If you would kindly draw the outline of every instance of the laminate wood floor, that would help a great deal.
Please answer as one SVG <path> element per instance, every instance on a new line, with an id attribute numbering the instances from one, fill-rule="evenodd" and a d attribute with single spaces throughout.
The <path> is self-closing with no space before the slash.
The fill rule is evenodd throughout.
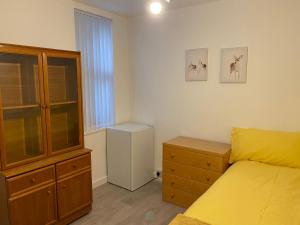
<path id="1" fill-rule="evenodd" d="M 179 213 L 184 212 L 184 209 L 171 204 L 166 203 L 162 201 L 161 191 L 162 187 L 161 182 L 154 180 L 134 192 L 131 192 L 116 186 L 110 184 L 106 184 L 94 190 L 94 196 L 93 209 L 91 213 L 75 222 L 71 225 L 166 225 Z"/>

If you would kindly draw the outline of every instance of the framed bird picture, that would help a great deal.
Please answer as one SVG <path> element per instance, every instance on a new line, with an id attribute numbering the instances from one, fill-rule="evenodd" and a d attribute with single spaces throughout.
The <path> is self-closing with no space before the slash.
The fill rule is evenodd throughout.
<path id="1" fill-rule="evenodd" d="M 246 47 L 240 47 L 236 48 L 226 48 L 221 50 L 221 67 L 220 82 L 223 83 L 246 83 L 247 81 L 247 74 L 248 52 L 248 48 Z"/>
<path id="2" fill-rule="evenodd" d="M 206 48 L 202 48 L 198 49 L 194 49 L 186 50 L 186 71 L 185 75 L 186 81 L 207 81 L 208 79 L 208 49 Z"/>

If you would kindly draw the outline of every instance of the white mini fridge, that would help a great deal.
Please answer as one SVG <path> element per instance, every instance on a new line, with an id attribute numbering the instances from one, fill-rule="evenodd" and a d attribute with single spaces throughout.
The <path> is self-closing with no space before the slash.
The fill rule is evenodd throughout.
<path id="1" fill-rule="evenodd" d="M 154 169 L 154 129 L 151 127 L 146 125 L 134 123 L 126 123 L 107 128 L 107 160 L 108 178 L 108 182 L 133 191 L 147 183 L 153 179 Z"/>

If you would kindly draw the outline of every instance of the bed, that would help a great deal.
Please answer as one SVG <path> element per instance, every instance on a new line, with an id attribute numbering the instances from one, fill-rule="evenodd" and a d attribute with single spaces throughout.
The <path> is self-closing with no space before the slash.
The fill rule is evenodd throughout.
<path id="1" fill-rule="evenodd" d="M 233 141 L 238 147 L 232 147 L 246 149 L 242 151 L 235 149 L 234 156 L 237 160 L 232 160 L 234 163 L 219 180 L 187 210 L 184 214 L 174 220 L 171 224 L 178 225 L 185 225 L 190 223 L 188 222 L 181 223 L 179 220 L 183 217 L 186 222 L 190 219 L 192 225 L 210 224 L 211 225 L 300 225 L 300 171 L 298 163 L 300 159 L 299 154 L 300 150 L 299 145 L 299 136 L 297 136 L 293 145 L 289 146 L 294 150 L 285 149 L 285 151 L 281 151 L 279 143 L 274 147 L 275 151 L 267 153 L 266 144 L 260 145 L 256 143 L 247 150 L 250 142 L 243 140 L 239 142 L 242 138 Z M 257 162 L 259 161 L 267 161 L 271 159 L 275 165 L 268 163 Z M 267 160 L 259 160 L 254 157 L 263 157 Z M 285 140 L 279 137 L 274 140 Z M 241 153 L 247 155 L 247 157 L 242 156 Z M 242 142 L 247 144 L 245 148 Z M 249 138 L 249 133 L 245 137 Z M 259 135 L 260 140 L 262 135 Z"/>
<path id="2" fill-rule="evenodd" d="M 300 169 L 296 169 L 269 165 L 257 162 L 245 161 L 241 161 L 236 163 L 199 199 L 185 212 L 185 216 L 195 218 L 212 225 L 300 225 Z"/>

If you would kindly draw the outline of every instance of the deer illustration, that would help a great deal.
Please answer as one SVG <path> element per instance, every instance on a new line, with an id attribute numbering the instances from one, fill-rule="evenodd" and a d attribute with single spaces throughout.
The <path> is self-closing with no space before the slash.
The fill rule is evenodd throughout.
<path id="1" fill-rule="evenodd" d="M 191 63 L 190 64 L 188 67 L 189 71 L 197 71 L 197 65 L 195 65 Z"/>
<path id="2" fill-rule="evenodd" d="M 202 67 L 203 70 L 206 70 L 207 68 L 207 64 L 206 64 L 201 61 L 200 62 L 200 63 Z"/>
<path id="3" fill-rule="evenodd" d="M 235 78 L 238 79 L 240 78 L 240 63 L 242 59 L 245 56 L 243 55 L 238 56 L 240 57 L 234 56 L 234 62 L 230 64 L 230 77 L 232 74 L 235 75 Z"/>
<path id="4" fill-rule="evenodd" d="M 189 71 L 191 72 L 191 71 L 199 73 L 201 68 L 204 70 L 208 69 L 207 68 L 207 64 L 204 63 L 200 60 L 198 65 L 197 65 L 190 63 L 190 65 L 188 67 Z"/>

